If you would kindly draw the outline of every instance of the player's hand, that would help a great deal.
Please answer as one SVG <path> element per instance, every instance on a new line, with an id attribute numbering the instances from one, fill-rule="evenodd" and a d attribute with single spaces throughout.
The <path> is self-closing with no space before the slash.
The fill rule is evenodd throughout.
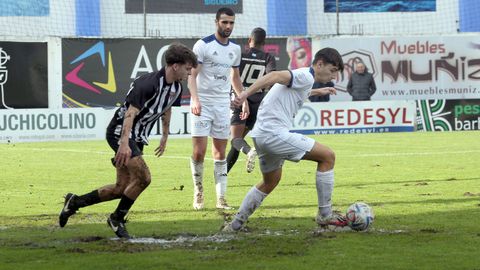
<path id="1" fill-rule="evenodd" d="M 240 115 L 240 119 L 243 120 L 247 119 L 250 114 L 248 101 L 246 99 L 243 103 L 242 107 L 242 111 Z"/>
<path id="2" fill-rule="evenodd" d="M 201 104 L 199 100 L 197 99 L 192 99 L 192 104 L 190 104 L 191 108 L 191 113 L 197 116 L 200 116 L 201 114 Z"/>
<path id="3" fill-rule="evenodd" d="M 328 95 L 326 94 L 336 95 L 337 91 L 336 92 L 336 88 L 332 87 L 323 87 L 325 88 L 321 88 L 317 90 L 322 94 L 319 95 Z"/>
<path id="4" fill-rule="evenodd" d="M 128 144 L 128 140 L 126 143 L 120 143 L 120 145 L 115 156 L 114 162 L 115 161 L 116 168 L 120 168 L 123 166 L 124 166 L 128 165 L 129 159 L 130 161 L 132 151 L 131 150 Z"/>
<path id="5" fill-rule="evenodd" d="M 167 142 L 168 136 L 162 136 L 161 141 L 160 139 L 160 144 L 155 150 L 155 155 L 158 157 L 160 157 L 164 152 L 165 151 Z"/>
<path id="6" fill-rule="evenodd" d="M 243 92 L 234 99 L 232 103 L 233 103 L 233 106 L 238 108 L 242 106 L 246 100 L 247 96 L 247 92 L 243 91 L 245 92 Z"/>

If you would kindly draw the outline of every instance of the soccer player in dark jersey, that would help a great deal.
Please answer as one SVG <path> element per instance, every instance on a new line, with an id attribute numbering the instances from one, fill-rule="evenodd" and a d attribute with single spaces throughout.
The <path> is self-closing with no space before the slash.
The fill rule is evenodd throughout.
<path id="1" fill-rule="evenodd" d="M 250 113 L 247 119 L 242 120 L 240 116 L 243 109 L 234 107 L 231 119 L 231 133 L 232 135 L 231 148 L 227 156 L 227 172 L 229 172 L 237 160 L 240 151 L 247 155 L 247 161 L 246 168 L 249 173 L 253 171 L 256 157 L 256 151 L 243 139 L 253 127 L 256 121 L 258 108 L 266 93 L 266 89 L 262 89 L 248 98 Z M 263 47 L 265 43 L 266 33 L 264 29 L 258 27 L 253 29 L 249 38 L 248 43 L 250 48 L 243 53 L 240 65 L 240 72 L 243 85 L 246 88 L 253 84 L 259 78 L 272 71 L 276 70 L 276 61 L 274 56 L 263 51 Z"/>
<path id="2" fill-rule="evenodd" d="M 70 193 L 66 194 L 63 208 L 59 216 L 59 227 L 64 227 L 70 217 L 80 208 L 115 199 L 120 199 L 117 209 L 107 218 L 107 223 L 119 238 L 130 238 L 125 225 L 125 216 L 135 201 L 151 182 L 151 174 L 142 156 L 143 147 L 148 143 L 148 137 L 152 128 L 159 118 L 162 117 L 162 135 L 159 146 L 155 150 L 155 154 L 158 158 L 164 153 L 168 137 L 172 106 L 180 106 L 182 87 L 179 81 L 186 80 L 191 73 L 192 68 L 197 67 L 197 59 L 194 53 L 184 45 L 177 43 L 170 45 L 165 54 L 166 66 L 156 72 L 152 72 L 139 77 L 134 80 L 123 104 L 115 113 L 107 128 L 106 137 L 108 144 L 116 153 L 112 161 L 116 169 L 116 183 L 101 187 L 81 196 Z"/>

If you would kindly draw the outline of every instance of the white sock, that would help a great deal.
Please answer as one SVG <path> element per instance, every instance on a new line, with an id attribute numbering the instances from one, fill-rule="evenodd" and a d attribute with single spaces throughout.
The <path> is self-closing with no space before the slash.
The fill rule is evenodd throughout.
<path id="1" fill-rule="evenodd" d="M 198 162 L 194 160 L 191 157 L 190 162 L 191 170 L 194 187 L 194 191 L 195 193 L 199 192 L 203 192 L 203 162 Z"/>
<path id="2" fill-rule="evenodd" d="M 331 215 L 332 211 L 331 202 L 334 184 L 334 173 L 333 169 L 328 171 L 324 172 L 317 171 L 316 178 L 316 185 L 318 200 L 318 204 L 319 210 L 321 215 L 325 217 Z"/>
<path id="3" fill-rule="evenodd" d="M 214 176 L 215 180 L 216 188 L 217 199 L 221 197 L 225 197 L 227 188 L 227 163 L 225 159 L 223 160 L 214 160 Z"/>
<path id="4" fill-rule="evenodd" d="M 232 224 L 233 229 L 238 230 L 247 220 L 255 211 L 261 204 L 268 194 L 261 191 L 255 186 L 250 189 L 250 190 L 245 197 L 238 211 Z"/>

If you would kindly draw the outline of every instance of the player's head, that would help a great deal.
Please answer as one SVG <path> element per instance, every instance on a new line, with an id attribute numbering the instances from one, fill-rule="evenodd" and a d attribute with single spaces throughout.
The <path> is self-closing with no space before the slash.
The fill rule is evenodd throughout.
<path id="1" fill-rule="evenodd" d="M 221 36 L 223 38 L 228 38 L 231 34 L 233 30 L 235 19 L 235 14 L 233 10 L 224 6 L 217 11 L 216 15 L 216 19 L 215 21 L 217 29 L 217 34 Z"/>
<path id="2" fill-rule="evenodd" d="M 173 70 L 174 74 L 174 80 L 178 81 L 187 79 L 191 73 L 191 69 L 197 67 L 198 64 L 196 56 L 189 48 L 184 45 L 180 43 L 172 43 L 169 47 L 165 53 L 165 59 L 167 66 Z"/>
<path id="3" fill-rule="evenodd" d="M 315 81 L 325 83 L 330 81 L 336 78 L 337 71 L 343 72 L 344 66 L 343 61 L 341 56 L 337 50 L 332 48 L 323 48 L 316 53 L 313 61 L 312 66 L 315 72 Z"/>
<path id="4" fill-rule="evenodd" d="M 255 28 L 254 28 L 251 33 L 249 39 L 249 43 L 251 47 L 258 47 L 256 48 L 262 47 L 265 43 L 266 36 L 266 32 L 263 28 L 259 27 Z"/>

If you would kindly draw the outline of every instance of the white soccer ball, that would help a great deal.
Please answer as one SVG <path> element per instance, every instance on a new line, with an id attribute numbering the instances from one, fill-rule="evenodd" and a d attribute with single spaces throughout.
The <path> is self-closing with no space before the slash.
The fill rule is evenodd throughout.
<path id="1" fill-rule="evenodd" d="M 361 231 L 365 230 L 373 223 L 374 219 L 374 214 L 372 208 L 368 204 L 361 202 L 357 202 L 349 206 L 346 213 L 346 217 L 349 227 L 357 231 Z"/>

